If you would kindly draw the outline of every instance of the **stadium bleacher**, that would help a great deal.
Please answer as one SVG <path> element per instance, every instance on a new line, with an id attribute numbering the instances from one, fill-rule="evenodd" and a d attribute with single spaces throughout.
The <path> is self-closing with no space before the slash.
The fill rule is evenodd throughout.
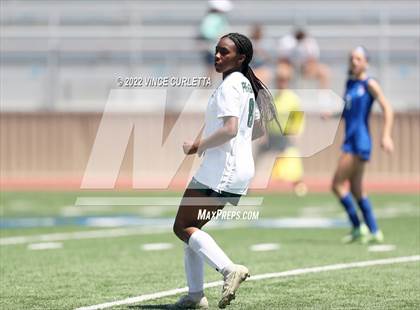
<path id="1" fill-rule="evenodd" d="M 119 76 L 202 76 L 205 70 L 201 61 L 200 46 L 197 40 L 198 26 L 207 9 L 206 1 L 108 1 L 6 1 L 1 2 L 1 57 L 2 77 L 1 108 L 8 111 L 23 110 L 102 110 L 110 90 L 116 87 L 115 79 Z M 228 16 L 232 31 L 248 33 L 253 23 L 262 23 L 266 37 L 274 46 L 278 39 L 298 26 L 305 27 L 317 40 L 321 48 L 321 60 L 331 67 L 333 76 L 331 88 L 341 94 L 345 77 L 348 50 L 363 43 L 372 54 L 371 73 L 379 79 L 397 110 L 419 109 L 418 87 L 419 83 L 420 53 L 419 40 L 420 5 L 418 1 L 309 1 L 257 1 L 234 1 L 235 8 Z M 304 81 L 298 87 L 316 87 Z"/>

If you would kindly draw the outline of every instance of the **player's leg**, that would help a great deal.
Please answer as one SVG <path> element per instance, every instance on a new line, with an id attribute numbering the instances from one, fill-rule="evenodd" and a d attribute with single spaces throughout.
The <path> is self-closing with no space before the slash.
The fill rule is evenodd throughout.
<path id="1" fill-rule="evenodd" d="M 365 238 L 361 241 L 372 241 L 383 242 L 383 234 L 379 230 L 377 224 L 376 219 L 374 215 L 372 206 L 368 198 L 366 193 L 363 188 L 363 180 L 366 162 L 362 159 L 356 156 L 355 161 L 355 170 L 350 180 L 351 191 L 353 195 L 357 201 L 360 208 L 362 212 L 365 222 L 369 229 L 372 235 L 370 238 Z"/>
<path id="2" fill-rule="evenodd" d="M 354 229 L 358 229 L 360 226 L 360 222 L 358 217 L 356 208 L 354 206 L 352 196 L 346 187 L 346 183 L 351 177 L 354 172 L 354 167 L 353 165 L 355 156 L 349 153 L 342 153 L 339 160 L 338 166 L 334 175 L 332 186 L 332 190 L 337 197 L 339 199 L 345 210 Z"/>
<path id="3" fill-rule="evenodd" d="M 355 157 L 354 162 L 354 172 L 350 179 L 350 188 L 353 195 L 358 202 L 360 200 L 367 195 L 364 191 L 363 186 L 363 179 L 365 167 L 365 161 L 361 160 L 359 157 Z"/>
<path id="4" fill-rule="evenodd" d="M 225 308 L 235 296 L 236 291 L 241 283 L 249 276 L 249 272 L 247 268 L 243 266 L 234 264 L 210 235 L 200 229 L 211 219 L 198 219 L 199 210 L 210 212 L 216 212 L 224 207 L 229 198 L 223 197 L 219 194 L 211 190 L 193 191 L 187 190 L 178 212 L 174 226 L 174 231 L 180 239 L 188 243 L 188 246 L 213 268 L 224 276 L 224 282 L 221 300 L 219 302 L 219 307 Z M 191 200 L 192 197 L 198 201 Z M 240 198 L 232 198 L 234 200 Z"/>
<path id="5" fill-rule="evenodd" d="M 188 239 L 193 232 L 198 231 L 201 225 L 198 219 L 198 210 L 203 202 L 208 198 L 205 191 L 199 189 L 187 188 L 178 211 L 173 228 L 176 235 L 185 242 L 184 249 L 184 263 L 186 276 L 189 290 L 188 295 L 182 296 L 175 305 L 175 307 L 180 309 L 191 308 L 208 309 L 208 302 L 204 294 L 204 262 L 202 256 L 189 246 Z"/>
<path id="6" fill-rule="evenodd" d="M 211 219 L 198 219 L 200 210 L 206 214 L 210 214 L 224 208 L 225 204 L 217 197 L 205 194 L 199 191 L 186 193 L 180 206 L 175 220 L 174 231 L 177 236 L 186 243 L 208 263 L 212 267 L 217 271 L 223 274 L 230 270 L 229 268 L 233 263 L 210 235 L 202 230 L 200 229 Z"/>
<path id="7" fill-rule="evenodd" d="M 200 259 L 204 259 L 208 264 L 223 275 L 224 281 L 221 298 L 218 304 L 219 308 L 224 308 L 230 304 L 231 300 L 235 298 L 235 294 L 241 284 L 249 275 L 249 271 L 245 266 L 234 264 L 209 234 L 199 229 L 193 232 L 189 239 L 187 248 L 192 250 Z M 192 278 L 197 276 L 193 271 L 194 268 L 186 255 L 186 268 L 187 278 L 192 277 L 188 280 L 189 286 L 189 295 L 181 297 L 177 304 L 178 307 L 187 305 L 199 308 L 205 308 L 209 305 L 204 295 L 203 291 L 196 292 L 192 292 L 194 289 L 193 283 L 197 283 L 195 287 L 198 290 L 199 280 Z M 189 263 L 191 267 L 187 267 Z"/>
<path id="8" fill-rule="evenodd" d="M 189 237 L 188 245 L 206 261 L 210 266 L 223 275 L 224 281 L 221 298 L 218 305 L 220 308 L 224 308 L 230 304 L 231 300 L 235 298 L 235 294 L 240 285 L 249 275 L 249 271 L 245 266 L 234 264 L 230 259 L 210 235 L 202 230 L 197 230 Z"/>
<path id="9" fill-rule="evenodd" d="M 207 188 L 198 188 L 198 185 L 190 186 L 194 181 L 193 179 L 185 192 L 178 210 L 173 227 L 173 231 L 178 238 L 188 244 L 189 239 L 191 235 L 202 227 L 202 222 L 199 218 L 199 214 L 200 210 L 216 210 L 224 207 L 217 204 L 219 202 L 213 197 L 209 197 L 210 190 Z"/>
<path id="10" fill-rule="evenodd" d="M 198 223 L 185 225 L 184 231 L 189 235 L 187 240 L 185 241 L 189 246 L 192 249 L 197 253 L 213 268 L 217 271 L 223 274 L 233 263 L 229 258 L 210 235 L 206 232 L 200 229 L 201 225 L 197 222 Z"/>
<path id="11" fill-rule="evenodd" d="M 212 237 L 200 229 L 211 219 L 198 219 L 200 209 L 209 212 L 216 212 L 225 206 L 225 201 L 221 199 L 218 194 L 209 189 L 199 190 L 190 188 L 186 190 L 175 220 L 174 229 L 175 234 L 182 240 L 188 244 L 188 248 L 192 250 L 204 260 L 212 267 L 223 275 L 225 279 L 225 283 L 222 298 L 223 302 L 219 302 L 219 306 L 223 306 L 228 305 L 240 283 L 249 275 L 246 267 L 235 265 L 218 245 Z M 192 300 L 198 302 L 194 297 L 200 297 L 200 294 L 192 294 L 187 296 L 183 296 L 178 303 L 186 304 Z M 188 274 L 188 267 L 186 271 Z"/>
<path id="12" fill-rule="evenodd" d="M 204 295 L 204 263 L 201 257 L 193 250 L 186 244 L 184 244 L 184 264 L 187 282 L 189 290 L 188 291 L 188 295 L 181 296 L 181 298 L 174 304 L 175 308 L 184 309 L 192 308 L 199 309 L 208 309 L 208 303 L 207 299 Z"/>
<path id="13" fill-rule="evenodd" d="M 219 308 L 224 308 L 230 304 L 231 300 L 235 299 L 235 295 L 241 283 L 247 279 L 250 276 L 248 268 L 242 265 L 235 264 L 231 263 L 222 269 L 219 269 L 223 266 L 217 267 L 213 267 L 223 275 L 224 281 L 221 298 L 218 304 Z M 210 256 L 217 254 L 221 256 L 225 255 L 223 252 L 211 237 L 210 235 L 206 234 L 206 236 L 200 236 L 196 231 L 190 238 L 190 243 L 199 251 L 204 251 L 206 246 L 208 246 L 207 251 L 211 251 L 208 254 L 207 261 L 209 261 L 212 257 Z M 225 205 L 228 201 L 234 205 L 238 204 L 241 195 L 233 195 L 225 193 L 219 194 L 214 192 L 212 193 L 222 200 L 221 205 Z M 199 224 L 200 229 L 210 220 L 202 220 Z M 218 210 L 218 208 L 213 208 L 214 212 Z M 229 258 L 226 255 L 226 264 Z M 209 262 L 211 267 L 212 266 L 211 262 Z"/>

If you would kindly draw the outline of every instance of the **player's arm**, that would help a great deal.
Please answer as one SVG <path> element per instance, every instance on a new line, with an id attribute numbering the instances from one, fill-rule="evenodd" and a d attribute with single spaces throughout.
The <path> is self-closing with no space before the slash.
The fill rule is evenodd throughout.
<path id="1" fill-rule="evenodd" d="M 394 147 L 392 137 L 391 137 L 393 122 L 394 115 L 393 110 L 389 102 L 386 97 L 385 97 L 379 84 L 376 80 L 370 79 L 368 82 L 369 91 L 372 95 L 378 102 L 383 110 L 384 120 L 382 136 L 381 142 L 381 146 L 384 150 L 388 152 L 392 152 Z"/>
<path id="2" fill-rule="evenodd" d="M 203 153 L 207 149 L 212 148 L 223 144 L 230 140 L 236 136 L 238 131 L 238 118 L 234 116 L 224 116 L 223 119 L 223 126 L 216 131 L 211 135 L 209 137 L 198 140 L 192 143 L 186 141 L 183 146 L 184 152 L 186 154 L 194 154 L 198 152 L 199 154 Z"/>

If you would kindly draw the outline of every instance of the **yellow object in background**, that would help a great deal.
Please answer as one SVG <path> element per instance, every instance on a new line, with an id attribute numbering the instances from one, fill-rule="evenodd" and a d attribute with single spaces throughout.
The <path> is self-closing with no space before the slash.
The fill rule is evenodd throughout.
<path id="1" fill-rule="evenodd" d="M 277 93 L 274 99 L 274 102 L 277 110 L 279 122 L 283 130 L 283 135 L 297 135 L 303 132 L 304 126 L 304 114 L 301 110 L 299 97 L 291 90 L 285 89 Z M 269 123 L 268 130 L 270 134 L 279 135 L 281 134 L 280 130 L 277 125 L 274 121 Z"/>
<path id="2" fill-rule="evenodd" d="M 280 155 L 283 157 L 277 158 L 272 172 L 272 179 L 279 180 L 291 182 L 297 182 L 301 180 L 303 176 L 303 166 L 299 150 L 295 147 L 289 147 Z"/>

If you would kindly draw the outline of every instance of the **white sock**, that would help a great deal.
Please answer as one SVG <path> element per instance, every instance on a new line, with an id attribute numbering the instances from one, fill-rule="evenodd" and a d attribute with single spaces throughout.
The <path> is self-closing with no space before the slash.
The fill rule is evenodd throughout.
<path id="1" fill-rule="evenodd" d="M 223 251 L 217 244 L 211 236 L 205 232 L 201 230 L 197 230 L 190 236 L 188 245 L 197 253 L 212 267 L 222 274 L 226 274 L 227 271 L 231 269 L 229 266 L 233 266 L 233 263 Z"/>
<path id="2" fill-rule="evenodd" d="M 189 289 L 189 294 L 196 299 L 203 296 L 204 271 L 204 263 L 202 259 L 199 254 L 198 254 L 185 243 L 184 250 L 184 262 L 187 281 Z"/>

